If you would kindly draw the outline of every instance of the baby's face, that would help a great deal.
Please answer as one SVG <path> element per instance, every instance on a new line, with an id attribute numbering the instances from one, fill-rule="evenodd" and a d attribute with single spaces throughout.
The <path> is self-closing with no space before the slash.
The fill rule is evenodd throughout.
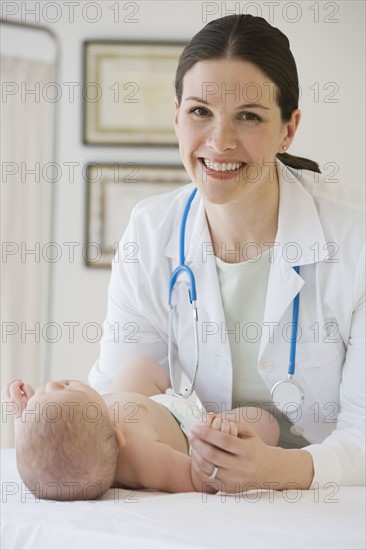
<path id="1" fill-rule="evenodd" d="M 89 403 L 90 407 L 94 406 L 95 410 L 100 413 L 109 415 L 109 411 L 103 398 L 98 392 L 85 383 L 78 380 L 57 380 L 48 382 L 39 386 L 36 390 L 34 394 L 29 400 L 23 414 L 29 411 L 34 410 L 36 405 L 48 405 L 52 403 L 59 405 L 62 407 L 66 405 L 70 408 L 70 404 Z M 90 411 L 91 416 L 94 411 Z"/>

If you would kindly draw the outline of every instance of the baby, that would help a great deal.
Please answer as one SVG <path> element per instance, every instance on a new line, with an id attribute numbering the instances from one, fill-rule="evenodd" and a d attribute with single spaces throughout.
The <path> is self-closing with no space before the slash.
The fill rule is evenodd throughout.
<path id="1" fill-rule="evenodd" d="M 237 436 L 244 418 L 252 418 L 250 411 L 253 407 L 242 408 L 219 415 L 207 414 L 194 398 L 184 399 L 165 394 L 168 379 L 161 367 L 147 357 L 143 367 L 133 368 L 134 360 L 116 379 L 109 394 L 101 395 L 87 384 L 77 380 L 52 381 L 42 385 L 35 390 L 21 380 L 13 380 L 4 387 L 2 397 L 7 409 L 11 408 L 15 418 L 16 453 L 18 470 L 22 479 L 30 490 L 39 498 L 55 500 L 89 500 L 100 498 L 110 487 L 131 488 L 145 488 L 171 492 L 189 492 L 196 491 L 215 492 L 209 482 L 203 485 L 193 471 L 187 435 L 191 426 L 202 421 L 208 422 L 212 428 L 222 430 Z M 277 445 L 280 430 L 276 420 L 266 411 L 262 411 L 259 420 L 250 425 L 268 445 Z M 133 387 L 151 396 L 124 390 Z"/>

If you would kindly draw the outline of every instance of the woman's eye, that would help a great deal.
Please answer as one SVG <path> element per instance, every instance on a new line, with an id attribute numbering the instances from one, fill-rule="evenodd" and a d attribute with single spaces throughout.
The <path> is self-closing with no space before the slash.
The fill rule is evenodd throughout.
<path id="1" fill-rule="evenodd" d="M 242 120 L 243 119 L 249 122 L 258 122 L 261 120 L 259 116 L 254 113 L 250 112 L 246 112 L 241 115 Z"/>
<path id="2" fill-rule="evenodd" d="M 205 109 L 201 107 L 196 107 L 192 109 L 191 110 L 190 112 L 198 116 L 199 117 L 204 117 L 208 115 L 208 111 Z"/>

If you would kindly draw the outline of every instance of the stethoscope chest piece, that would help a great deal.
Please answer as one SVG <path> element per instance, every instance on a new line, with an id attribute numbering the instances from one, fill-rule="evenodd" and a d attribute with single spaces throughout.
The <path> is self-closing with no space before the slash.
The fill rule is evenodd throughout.
<path id="1" fill-rule="evenodd" d="M 288 380 L 283 380 L 276 383 L 271 390 L 271 397 L 273 402 L 277 409 L 286 414 L 298 411 L 302 406 L 304 402 L 304 394 L 300 385 L 289 376 Z"/>

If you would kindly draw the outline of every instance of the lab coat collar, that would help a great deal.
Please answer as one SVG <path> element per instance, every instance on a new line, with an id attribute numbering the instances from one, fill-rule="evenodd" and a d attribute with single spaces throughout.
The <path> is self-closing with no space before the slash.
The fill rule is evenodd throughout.
<path id="1" fill-rule="evenodd" d="M 185 242 L 185 257 L 187 264 L 200 264 L 202 256 L 202 248 L 211 243 L 211 239 L 208 227 L 204 204 L 198 192 L 193 201 L 187 218 Z M 182 218 L 185 206 L 189 196 L 195 187 L 190 185 L 186 187 L 188 192 L 184 194 L 184 198 L 181 204 L 181 213 L 178 214 L 178 221 L 176 224 L 164 252 L 165 257 L 179 260 L 179 251 L 180 231 Z"/>
<path id="2" fill-rule="evenodd" d="M 279 204 L 278 227 L 275 243 L 275 247 L 279 248 L 281 259 L 289 266 L 300 266 L 314 263 L 325 260 L 328 254 L 324 233 L 314 200 L 310 193 L 306 189 L 306 185 L 311 184 L 311 180 L 314 176 L 314 172 L 304 171 L 300 178 L 296 173 L 296 170 L 290 168 L 276 160 L 280 193 Z"/>
<path id="3" fill-rule="evenodd" d="M 317 263 L 325 260 L 328 254 L 326 241 L 321 223 L 314 200 L 310 193 L 306 190 L 306 186 L 310 184 L 314 174 L 308 171 L 303 171 L 300 178 L 295 171 L 277 160 L 277 169 L 280 192 L 278 226 L 274 249 L 273 262 L 270 269 L 265 309 L 263 321 L 269 327 L 279 322 L 287 309 L 292 307 L 293 300 L 303 287 L 305 283 L 301 266 Z M 272 337 L 272 333 L 268 330 L 263 330 L 259 349 L 258 362 L 261 360 Z M 300 275 L 295 272 L 293 266 L 300 266 Z"/>

